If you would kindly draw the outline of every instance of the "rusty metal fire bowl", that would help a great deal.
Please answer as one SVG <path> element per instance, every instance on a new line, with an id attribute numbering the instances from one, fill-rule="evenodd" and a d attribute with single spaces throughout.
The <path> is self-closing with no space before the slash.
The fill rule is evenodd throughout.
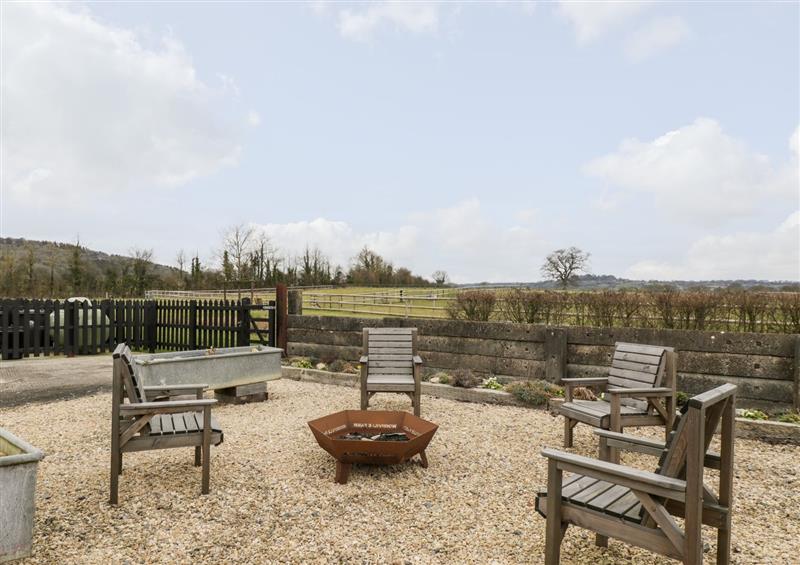
<path id="1" fill-rule="evenodd" d="M 403 463 L 419 453 L 422 467 L 427 468 L 428 464 L 425 450 L 438 428 L 436 424 L 427 421 L 403 411 L 374 411 L 346 410 L 307 422 L 310 428 L 320 446 L 336 459 L 336 482 L 342 484 L 347 482 L 351 464 L 358 463 L 387 465 Z M 409 438 L 402 441 L 402 436 Z"/>

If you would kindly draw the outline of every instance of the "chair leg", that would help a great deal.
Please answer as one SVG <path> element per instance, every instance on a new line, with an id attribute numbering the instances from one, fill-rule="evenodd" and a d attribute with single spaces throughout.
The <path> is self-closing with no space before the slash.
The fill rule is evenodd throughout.
<path id="1" fill-rule="evenodd" d="M 121 451 L 119 454 L 119 466 L 118 473 L 120 476 L 123 472 L 123 454 Z"/>
<path id="2" fill-rule="evenodd" d="M 574 425 L 570 418 L 565 417 L 564 438 L 564 447 L 569 448 L 573 447 L 573 431 Z"/>
<path id="3" fill-rule="evenodd" d="M 201 449 L 200 445 L 195 447 L 195 452 L 194 465 L 196 466 L 200 466 L 202 461 L 201 454 Z"/>
<path id="4" fill-rule="evenodd" d="M 730 542 L 731 540 L 730 529 L 726 528 L 721 528 L 718 530 L 717 543 L 717 565 L 728 565 L 730 562 Z"/>
<path id="5" fill-rule="evenodd" d="M 111 458 L 110 481 L 110 498 L 109 500 L 110 504 L 114 505 L 118 504 L 118 490 L 121 461 L 121 454 L 118 449 L 112 449 Z"/>
<path id="6" fill-rule="evenodd" d="M 606 548 L 608 547 L 608 537 L 600 535 L 601 534 L 596 534 L 595 539 L 595 545 L 599 547 Z"/>
<path id="7" fill-rule="evenodd" d="M 202 449 L 202 494 L 208 494 L 210 490 L 210 446 L 211 424 L 211 413 L 210 406 L 205 406 L 204 411 L 203 438 Z"/>
<path id="8" fill-rule="evenodd" d="M 415 416 L 420 417 L 421 413 L 421 392 L 420 388 L 417 388 L 414 393 L 414 398 L 413 402 L 414 412 Z"/>
<path id="9" fill-rule="evenodd" d="M 361 390 L 361 410 L 367 410 L 369 406 L 369 396 L 367 390 L 363 387 Z"/>
<path id="10" fill-rule="evenodd" d="M 545 565 L 558 565 L 560 562 L 560 548 L 563 535 L 563 526 L 561 518 L 562 476 L 562 472 L 557 467 L 556 461 L 550 460 L 548 466 L 548 490 L 547 503 L 546 532 Z"/>

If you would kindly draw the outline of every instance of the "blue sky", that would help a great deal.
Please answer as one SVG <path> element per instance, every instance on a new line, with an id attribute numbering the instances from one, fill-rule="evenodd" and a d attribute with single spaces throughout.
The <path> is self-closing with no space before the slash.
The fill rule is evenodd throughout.
<path id="1" fill-rule="evenodd" d="M 309 243 L 343 264 L 364 244 L 423 275 L 444 268 L 457 282 L 537 280 L 543 257 L 554 248 L 576 245 L 592 253 L 591 272 L 646 278 L 759 278 L 800 280 L 800 188 L 798 181 L 800 102 L 800 9 L 798 3 L 239 3 L 134 3 L 4 4 L 2 11 L 3 236 L 81 241 L 97 249 L 124 253 L 133 246 L 154 248 L 157 259 L 170 264 L 179 248 L 211 261 L 223 228 L 241 222 L 256 225 L 288 260 Z"/>

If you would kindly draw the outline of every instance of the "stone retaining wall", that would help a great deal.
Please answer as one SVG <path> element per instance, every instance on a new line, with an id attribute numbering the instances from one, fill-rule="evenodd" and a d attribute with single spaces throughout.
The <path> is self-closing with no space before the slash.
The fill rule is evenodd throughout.
<path id="1" fill-rule="evenodd" d="M 515 379 L 545 379 L 556 381 L 563 377 L 601 376 L 607 374 L 616 341 L 673 346 L 678 354 L 678 389 L 694 394 L 726 382 L 738 384 L 740 404 L 751 406 L 790 404 L 798 396 L 800 336 L 782 334 L 735 333 L 631 328 L 552 327 L 525 324 L 419 319 L 385 318 L 381 319 L 295 315 L 289 317 L 288 355 L 309 356 L 324 360 L 341 359 L 356 362 L 361 354 L 362 327 L 418 327 L 420 353 L 427 367 L 445 370 L 470 368 L 477 372 Z"/>

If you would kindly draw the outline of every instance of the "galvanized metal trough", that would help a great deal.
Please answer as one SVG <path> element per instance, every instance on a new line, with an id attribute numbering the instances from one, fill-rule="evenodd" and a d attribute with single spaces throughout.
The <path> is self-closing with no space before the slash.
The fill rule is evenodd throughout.
<path id="1" fill-rule="evenodd" d="M 336 459 L 336 470 L 335 481 L 343 485 L 347 482 L 351 465 L 356 463 L 388 465 L 403 463 L 419 453 L 422 467 L 427 468 L 428 464 L 425 450 L 439 426 L 403 411 L 375 411 L 345 410 L 308 422 L 309 427 L 320 446 Z M 404 441 L 388 441 L 361 439 L 347 439 L 343 437 L 360 435 L 378 437 L 382 434 L 404 434 L 408 439 Z"/>
<path id="2" fill-rule="evenodd" d="M 134 356 L 134 369 L 145 386 L 164 386 L 186 384 L 205 384 L 224 398 L 258 400 L 266 399 L 266 382 L 281 378 L 281 349 L 259 345 L 239 347 L 139 355 Z"/>

